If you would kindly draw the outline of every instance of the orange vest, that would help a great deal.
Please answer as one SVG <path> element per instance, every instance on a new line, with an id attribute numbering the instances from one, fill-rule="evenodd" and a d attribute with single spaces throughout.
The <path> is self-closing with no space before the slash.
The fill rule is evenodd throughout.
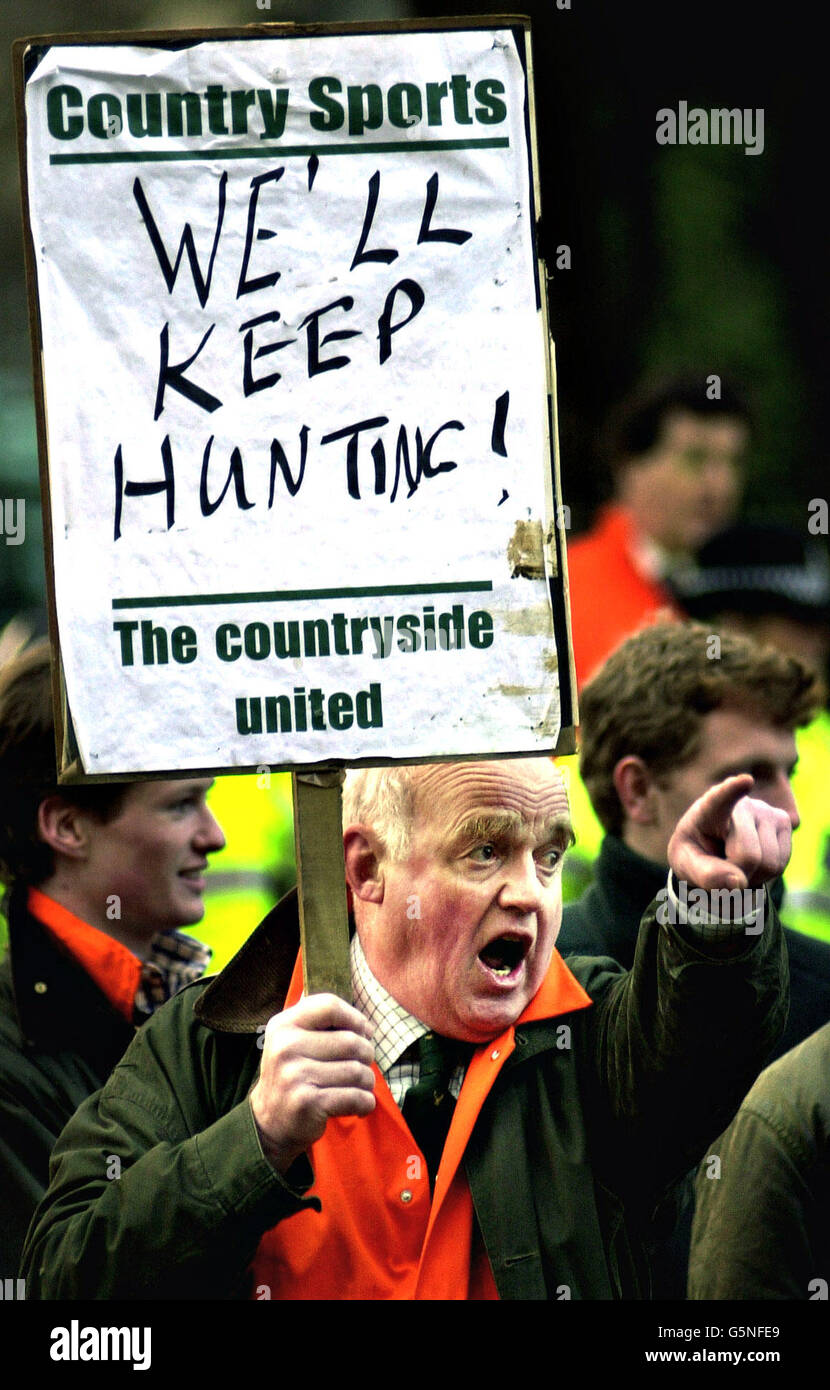
<path id="1" fill-rule="evenodd" d="M 593 530 L 569 542 L 567 549 L 573 645 L 577 685 L 579 690 L 623 640 L 653 621 L 663 609 L 677 616 L 677 609 L 667 589 L 657 580 L 642 572 L 636 564 L 636 537 L 632 519 L 625 508 L 615 504 L 602 508 Z"/>
<path id="2" fill-rule="evenodd" d="M 515 1026 L 588 1006 L 592 1001 L 555 951 L 547 976 L 516 1024 L 476 1050 L 468 1067 L 454 1112 L 431 1200 L 426 1162 L 378 1068 L 374 1065 L 376 1107 L 369 1116 L 330 1118 L 323 1136 L 309 1151 L 316 1181 L 307 1195 L 320 1197 L 322 1210 L 305 1209 L 287 1218 L 263 1236 L 253 1262 L 254 1297 L 287 1300 L 458 1300 L 499 1298 L 491 1269 L 474 1221 L 472 1200 L 461 1160 L 485 1098 L 515 1047 Z M 299 956 L 284 1008 L 298 1002 L 302 992 L 302 966 Z"/>

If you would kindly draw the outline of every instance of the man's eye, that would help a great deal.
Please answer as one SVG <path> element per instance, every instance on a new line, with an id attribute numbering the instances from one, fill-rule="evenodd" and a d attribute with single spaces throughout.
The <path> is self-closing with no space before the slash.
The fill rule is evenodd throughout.
<path id="1" fill-rule="evenodd" d="M 470 858 L 477 862 L 484 863 L 490 862 L 497 857 L 495 846 L 491 843 L 485 843 L 474 848 L 470 853 Z"/>
<path id="2" fill-rule="evenodd" d="M 537 858 L 543 868 L 550 870 L 555 869 L 562 859 L 563 851 L 558 848 L 551 848 L 542 852 Z"/>

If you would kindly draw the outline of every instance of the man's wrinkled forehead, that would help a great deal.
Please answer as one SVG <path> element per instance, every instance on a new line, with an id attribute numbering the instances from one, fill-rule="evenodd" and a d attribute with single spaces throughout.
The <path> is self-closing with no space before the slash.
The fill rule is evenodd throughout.
<path id="1" fill-rule="evenodd" d="M 447 833 L 451 833 L 469 818 L 470 812 L 489 808 L 509 813 L 512 819 L 532 827 L 553 822 L 570 822 L 567 796 L 561 775 L 550 759 L 543 757 L 424 765 L 415 771 L 415 825 L 439 822 Z"/>

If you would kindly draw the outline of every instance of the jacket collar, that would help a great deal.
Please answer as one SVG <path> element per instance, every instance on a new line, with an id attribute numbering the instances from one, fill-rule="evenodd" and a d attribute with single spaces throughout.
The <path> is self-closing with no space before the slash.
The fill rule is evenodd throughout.
<path id="1" fill-rule="evenodd" d="M 631 848 L 620 838 L 607 833 L 602 842 L 596 866 L 596 882 L 604 900 L 603 905 L 606 922 L 613 923 L 613 935 L 629 948 L 621 958 L 626 965 L 630 965 L 642 915 L 648 905 L 662 888 L 666 887 L 668 866 L 645 857 Z"/>
<path id="2" fill-rule="evenodd" d="M 6 903 L 9 932 L 9 950 L 7 966 L 10 972 L 17 1018 L 24 1043 L 52 1052 L 72 1051 L 84 1057 L 91 1064 L 111 1070 L 134 1034 L 134 1027 L 117 1012 L 90 976 L 52 934 L 27 909 L 28 886 L 19 883 L 11 890 Z"/>
<path id="3" fill-rule="evenodd" d="M 271 910 L 220 974 L 214 977 L 199 997 L 194 1012 L 201 1022 L 218 1031 L 235 1033 L 254 1032 L 284 1006 L 300 944 L 297 893 L 295 888 Z"/>

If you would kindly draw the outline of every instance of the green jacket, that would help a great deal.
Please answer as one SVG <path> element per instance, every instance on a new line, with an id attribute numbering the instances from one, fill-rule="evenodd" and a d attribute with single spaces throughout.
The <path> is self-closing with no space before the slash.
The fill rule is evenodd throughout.
<path id="1" fill-rule="evenodd" d="M 756 1082 L 726 1133 L 713 1143 L 697 1177 L 697 1202 L 689 1275 L 690 1299 L 827 1300 L 830 1281 L 830 1022 L 768 1068 Z"/>
<path id="2" fill-rule="evenodd" d="M 633 970 L 627 973 L 609 959 L 575 958 L 568 963 L 593 1000 L 593 1006 L 517 1028 L 517 1045 L 484 1105 L 466 1152 L 465 1165 L 477 1216 L 500 1294 L 505 1299 L 640 1298 L 650 1295 L 647 1248 L 657 1210 L 733 1114 L 782 1028 L 787 1008 L 786 965 L 776 914 L 741 955 L 718 961 L 705 956 L 673 927 L 658 926 L 652 909 L 646 914 Z M 282 1180 L 263 1156 L 247 1097 L 258 1073 L 262 1027 L 284 998 L 297 946 L 295 905 L 284 903 L 273 911 L 220 976 L 185 989 L 145 1024 L 103 1090 L 84 1104 L 57 1143 L 50 1189 L 31 1227 L 23 1266 L 29 1298 L 242 1298 L 250 1295 L 249 1267 L 262 1234 L 317 1198 L 305 1196 L 314 1175 L 303 1156 Z M 108 1177 L 114 1158 L 120 1159 L 121 1177 Z M 563 1046 L 562 1021 L 570 1026 L 570 1046 Z"/>
<path id="3" fill-rule="evenodd" d="M 666 867 L 641 856 L 617 837 L 609 834 L 603 839 L 592 884 L 578 902 L 565 904 L 557 946 L 562 955 L 608 955 L 628 969 L 633 961 L 640 920 L 644 907 L 665 883 Z M 789 962 L 790 1006 L 786 1027 L 768 1063 L 792 1049 L 830 1019 L 830 945 L 784 927 L 783 932 Z M 787 917 L 787 903 L 780 878 L 770 887 L 774 905 Z"/>
<path id="4" fill-rule="evenodd" d="M 28 1223 L 47 1186 L 49 1160 L 55 1141 L 81 1102 L 100 1088 L 128 1046 L 136 1030 L 114 1008 L 88 974 L 26 909 L 26 886 L 20 886 L 8 897 L 9 949 L 0 966 L 0 1278 L 15 1276 Z"/>

